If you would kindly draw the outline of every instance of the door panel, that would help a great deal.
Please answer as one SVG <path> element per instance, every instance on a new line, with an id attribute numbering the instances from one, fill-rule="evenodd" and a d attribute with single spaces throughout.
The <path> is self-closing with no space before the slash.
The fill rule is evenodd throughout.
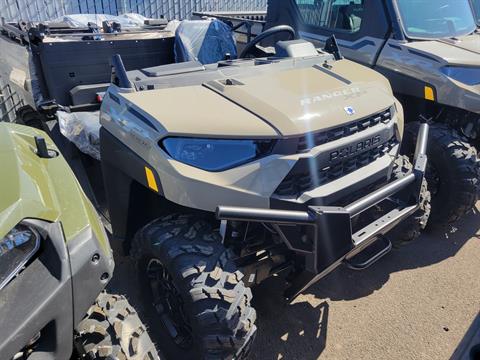
<path id="1" fill-rule="evenodd" d="M 295 23 L 301 37 L 314 42 L 317 46 L 322 47 L 329 36 L 335 35 L 345 57 L 372 67 L 385 42 L 389 32 L 389 28 L 385 11 L 381 2 L 377 0 L 291 0 L 294 9 Z"/>

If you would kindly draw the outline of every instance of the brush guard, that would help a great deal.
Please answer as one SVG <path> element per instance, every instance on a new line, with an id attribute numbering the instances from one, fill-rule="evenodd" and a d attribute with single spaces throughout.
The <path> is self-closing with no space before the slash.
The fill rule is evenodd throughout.
<path id="1" fill-rule="evenodd" d="M 429 129 L 429 125 L 425 121 L 420 126 L 414 159 L 414 170 L 402 178 L 394 181 L 345 207 L 319 206 L 309 206 L 307 211 L 292 211 L 218 206 L 216 217 L 221 220 L 266 223 L 273 227 L 290 250 L 304 256 L 305 260 L 305 269 L 292 282 L 290 287 L 286 290 L 285 295 L 288 300 L 292 300 L 302 292 L 335 269 L 343 263 L 355 270 L 362 270 L 370 266 L 389 252 L 392 247 L 390 241 L 383 236 L 398 224 L 411 215 L 419 208 L 420 193 L 427 163 L 427 148 Z M 360 230 L 353 233 L 352 228 L 352 219 L 367 210 L 385 200 L 391 200 L 398 206 Z M 357 261 L 358 255 L 375 243 L 384 244 L 379 251 L 362 261 Z M 298 232 L 292 232 L 292 225 L 302 227 L 301 237 Z"/>

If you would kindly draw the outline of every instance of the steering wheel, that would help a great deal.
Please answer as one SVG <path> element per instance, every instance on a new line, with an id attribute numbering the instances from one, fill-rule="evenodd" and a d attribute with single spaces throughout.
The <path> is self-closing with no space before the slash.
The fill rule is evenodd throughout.
<path id="1" fill-rule="evenodd" d="M 267 38 L 280 33 L 285 33 L 289 35 L 288 40 L 292 40 L 296 38 L 296 33 L 294 29 L 290 26 L 286 25 L 278 25 L 267 30 L 263 32 L 257 36 L 247 44 L 239 56 L 239 58 L 245 58 L 249 55 L 254 55 L 255 49 L 259 49 L 255 46 Z"/>

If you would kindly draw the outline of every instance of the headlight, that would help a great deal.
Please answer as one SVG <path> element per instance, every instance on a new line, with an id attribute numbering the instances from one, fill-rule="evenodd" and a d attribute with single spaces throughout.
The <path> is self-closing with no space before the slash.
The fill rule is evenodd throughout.
<path id="1" fill-rule="evenodd" d="M 274 141 L 236 140 L 202 139 L 190 138 L 175 138 L 166 138 L 162 143 L 163 147 L 172 158 L 183 163 L 208 171 L 223 171 L 241 165 L 270 153 L 273 147 Z"/>
<path id="2" fill-rule="evenodd" d="M 17 275 L 24 265 L 28 262 L 38 249 L 40 245 L 40 238 L 38 233 L 33 229 L 23 224 L 19 224 L 8 233 L 7 235 L 0 239 L 0 290 L 13 278 Z"/>
<path id="3" fill-rule="evenodd" d="M 442 72 L 447 76 L 455 80 L 467 85 L 472 86 L 480 84 L 480 67 L 465 67 L 447 66 L 442 68 Z"/>

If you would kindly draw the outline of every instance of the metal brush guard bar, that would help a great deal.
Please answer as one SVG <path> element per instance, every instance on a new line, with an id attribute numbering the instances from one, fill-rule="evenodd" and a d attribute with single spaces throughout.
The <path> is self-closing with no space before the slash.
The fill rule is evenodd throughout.
<path id="1" fill-rule="evenodd" d="M 309 206 L 307 211 L 295 211 L 219 206 L 216 213 L 218 220 L 253 222 L 271 224 L 275 229 L 289 249 L 305 257 L 305 271 L 297 276 L 284 295 L 291 300 L 343 263 L 355 270 L 363 270 L 379 260 L 391 250 L 393 244 L 383 236 L 399 223 L 415 212 L 419 207 L 420 193 L 427 163 L 427 148 L 429 125 L 423 120 L 419 130 L 414 159 L 414 170 L 402 178 L 394 181 L 345 207 L 319 206 Z M 397 207 L 380 218 L 353 234 L 351 219 L 385 200 L 395 197 Z M 385 246 L 365 261 L 359 263 L 354 261 L 355 257 L 378 240 L 385 242 Z M 288 226 L 297 225 L 306 227 L 306 233 L 309 241 L 296 237 L 288 236 Z"/>

